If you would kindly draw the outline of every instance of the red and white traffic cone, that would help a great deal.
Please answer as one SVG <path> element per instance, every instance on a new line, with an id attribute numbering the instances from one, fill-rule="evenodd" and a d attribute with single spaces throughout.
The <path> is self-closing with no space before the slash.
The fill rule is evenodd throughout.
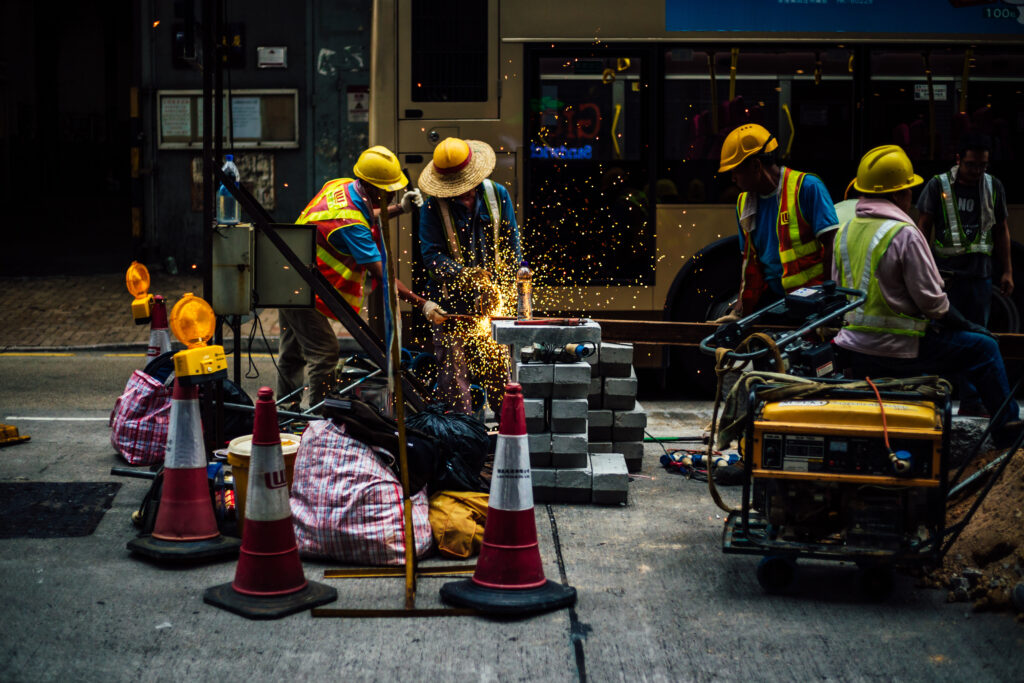
<path id="1" fill-rule="evenodd" d="M 252 619 L 267 619 L 278 618 L 337 600 L 337 592 L 334 588 L 306 580 L 299 555 L 291 515 L 286 474 L 273 391 L 270 387 L 261 387 L 256 404 L 242 545 L 234 581 L 209 588 L 203 593 L 205 602 Z"/>
<path id="2" fill-rule="evenodd" d="M 151 311 L 151 329 L 149 343 L 146 356 L 148 362 L 161 355 L 171 350 L 171 342 L 168 330 L 168 321 L 164 296 L 154 295 Z"/>
<path id="3" fill-rule="evenodd" d="M 173 391 L 167 444 L 159 506 L 152 534 L 133 539 L 126 545 L 132 552 L 155 559 L 169 561 L 188 561 L 212 559 L 237 555 L 240 539 L 223 536 L 219 533 L 209 490 L 206 453 L 203 439 L 197 386 L 184 384 L 176 377 Z"/>
<path id="4" fill-rule="evenodd" d="M 471 579 L 445 584 L 441 590 L 441 598 L 446 603 L 473 608 L 485 613 L 504 615 L 517 615 L 549 611 L 575 604 L 576 589 L 546 579 L 542 567 L 537 537 L 532 492 L 532 481 L 521 385 L 513 383 L 506 386 L 500 421 L 483 543 L 474 575 Z"/>

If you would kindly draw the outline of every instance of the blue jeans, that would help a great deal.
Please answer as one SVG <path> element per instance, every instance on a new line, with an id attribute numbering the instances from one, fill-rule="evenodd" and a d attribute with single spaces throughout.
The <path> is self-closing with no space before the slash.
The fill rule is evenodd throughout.
<path id="1" fill-rule="evenodd" d="M 987 327 L 990 314 L 991 304 L 992 280 L 988 278 L 962 276 L 953 278 L 946 282 L 945 288 L 951 304 L 968 320 L 977 324 Z M 959 384 L 961 404 L 976 407 L 983 402 L 974 384 L 967 377 L 962 377 Z"/>
<path id="2" fill-rule="evenodd" d="M 877 377 L 891 376 L 904 377 L 922 374 L 937 374 L 948 379 L 962 375 L 980 391 L 979 398 L 991 415 L 996 416 L 996 412 L 1010 393 L 1005 367 L 996 340 L 986 335 L 963 331 L 940 330 L 930 327 L 921 340 L 918 357 L 914 359 L 889 358 L 845 351 L 856 377 L 872 376 Z M 1012 397 L 1007 408 L 991 425 L 994 439 L 999 442 L 999 431 L 1007 421 L 1019 419 L 1019 407 Z"/>

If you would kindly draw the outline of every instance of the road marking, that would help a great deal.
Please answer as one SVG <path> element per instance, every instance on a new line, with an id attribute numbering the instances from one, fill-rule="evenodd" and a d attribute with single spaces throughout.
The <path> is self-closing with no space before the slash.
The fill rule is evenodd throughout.
<path id="1" fill-rule="evenodd" d="M 0 356 L 11 356 L 15 357 L 24 356 L 30 356 L 37 357 L 41 356 L 58 357 L 67 357 L 74 356 L 74 353 L 37 352 L 0 352 Z"/>
<path id="2" fill-rule="evenodd" d="M 107 353 L 102 355 L 105 357 L 130 357 L 135 358 L 142 357 L 146 357 L 146 354 L 142 353 Z"/>
<path id="3" fill-rule="evenodd" d="M 14 421 L 18 420 L 23 421 L 66 421 L 70 422 L 81 421 L 108 421 L 110 417 L 47 417 L 21 416 L 11 415 L 4 418 L 5 420 Z"/>

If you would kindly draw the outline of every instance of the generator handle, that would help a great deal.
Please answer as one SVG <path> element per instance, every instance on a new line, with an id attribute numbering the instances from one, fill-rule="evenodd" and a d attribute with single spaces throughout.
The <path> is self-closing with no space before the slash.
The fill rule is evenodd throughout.
<path id="1" fill-rule="evenodd" d="M 790 343 L 817 328 L 837 319 L 841 319 L 847 313 L 861 306 L 866 299 L 866 291 L 836 286 L 834 292 L 847 295 L 848 300 L 845 304 L 825 314 L 811 316 L 798 328 L 784 332 L 775 342 L 782 355 L 786 356 L 786 348 Z M 720 326 L 715 333 L 704 338 L 699 345 L 702 352 L 711 355 L 715 354 L 717 348 L 711 344 L 717 335 L 725 326 L 736 325 L 742 338 L 746 338 L 754 324 L 769 314 L 782 313 L 786 310 L 786 303 L 784 298 L 738 321 Z M 724 360 L 749 361 L 758 359 L 769 353 L 770 349 L 764 348 L 755 351 L 740 353 L 730 350 L 724 356 Z M 821 289 L 823 285 L 816 285 L 812 288 Z"/>

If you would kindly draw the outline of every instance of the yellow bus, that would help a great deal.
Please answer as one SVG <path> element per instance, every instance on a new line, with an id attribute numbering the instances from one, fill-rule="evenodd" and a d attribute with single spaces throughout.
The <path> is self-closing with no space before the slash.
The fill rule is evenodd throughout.
<path id="1" fill-rule="evenodd" d="M 678 0 L 557 2 L 540 0 L 376 0 L 372 30 L 370 142 L 396 150 L 414 182 L 438 141 L 450 136 L 486 140 L 499 155 L 493 178 L 507 186 L 516 202 L 525 253 L 537 272 L 541 310 L 609 318 L 700 321 L 716 316 L 738 293 L 739 257 L 735 211 L 736 190 L 728 174 L 717 174 L 720 143 L 730 129 L 744 122 L 762 123 L 778 137 L 785 164 L 820 175 L 838 203 L 864 151 L 879 144 L 900 143 L 926 178 L 951 167 L 959 138 L 969 129 L 981 129 L 993 137 L 990 171 L 1005 183 L 1015 235 L 1024 230 L 1024 156 L 1024 115 L 1018 105 L 1024 85 L 1024 46 L 1019 4 L 997 0 L 724 0 L 703 4 Z M 400 277 L 415 284 L 421 277 L 413 217 L 402 217 L 394 246 L 401 256 Z M 1024 303 L 1024 280 L 1015 296 L 993 306 L 993 328 L 1015 332 Z M 701 368 L 676 355 L 670 362 L 693 374 Z M 1014 243 L 1014 261 L 1024 266 L 1024 247 Z M 654 352 L 646 362 L 667 365 L 668 357 Z"/>

